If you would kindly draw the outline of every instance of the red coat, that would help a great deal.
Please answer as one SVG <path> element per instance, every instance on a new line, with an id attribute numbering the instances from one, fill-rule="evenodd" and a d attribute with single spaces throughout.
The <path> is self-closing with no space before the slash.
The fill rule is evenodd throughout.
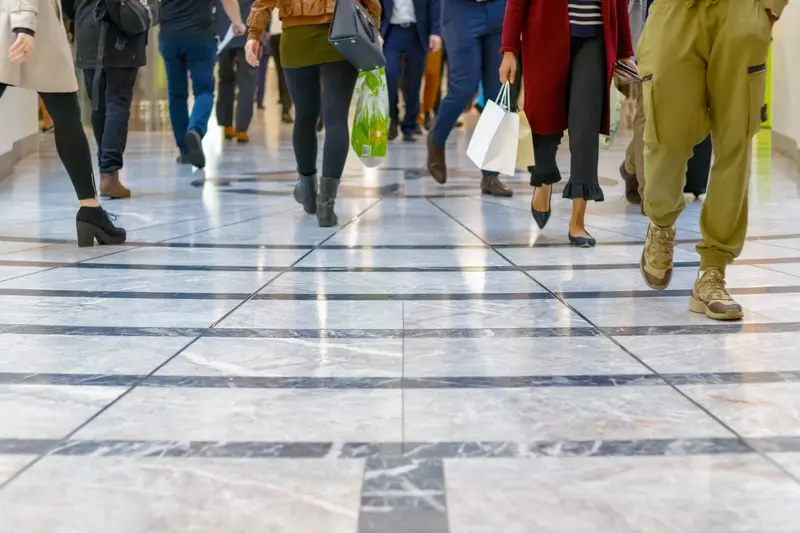
<path id="1" fill-rule="evenodd" d="M 568 0 L 507 0 L 503 30 L 501 52 L 511 52 L 518 54 L 522 47 L 525 112 L 534 133 L 543 134 L 562 132 L 567 129 L 567 81 L 570 57 L 570 29 L 568 7 Z M 602 7 L 606 56 L 609 89 L 617 59 L 633 57 L 634 53 L 632 44 L 627 0 L 602 0 Z M 609 91 L 606 91 L 606 104 L 600 133 L 608 134 L 610 126 Z"/>

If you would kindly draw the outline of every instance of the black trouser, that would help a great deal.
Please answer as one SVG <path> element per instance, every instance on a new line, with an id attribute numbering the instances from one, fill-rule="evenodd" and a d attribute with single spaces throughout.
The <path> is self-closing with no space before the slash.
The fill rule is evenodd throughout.
<path id="1" fill-rule="evenodd" d="M 101 173 L 110 173 L 118 171 L 123 167 L 123 155 L 126 148 L 129 128 L 130 113 L 138 68 L 105 68 L 100 72 L 98 103 L 97 109 L 92 108 L 91 119 L 94 136 L 98 146 L 98 165 Z M 90 101 L 96 96 L 93 94 L 95 69 L 88 69 L 83 71 L 86 88 Z"/>
<path id="2" fill-rule="evenodd" d="M 284 113 L 288 113 L 292 108 L 292 100 L 288 90 L 280 57 L 280 48 L 281 34 L 270 35 L 270 50 L 275 63 L 277 78 L 278 76 L 278 83 L 280 103 Z"/>
<path id="3" fill-rule="evenodd" d="M 348 115 L 358 73 L 349 62 L 339 61 L 299 68 L 285 68 L 284 72 L 289 90 L 295 106 L 295 121 L 293 133 L 293 144 L 299 175 L 308 176 L 316 174 L 317 146 L 317 133 L 316 126 L 321 113 L 325 131 L 322 167 L 322 176 L 337 179 L 341 177 L 348 154 L 350 145 Z"/>
<path id="4" fill-rule="evenodd" d="M 93 199 L 97 197 L 94 178 L 90 148 L 81 121 L 81 112 L 76 91 L 71 93 L 39 93 L 46 108 L 53 120 L 55 141 L 58 154 L 68 173 L 79 200 Z M 0 98 L 8 86 L 0 82 Z M 15 127 L 11 125 L 4 127 Z"/>
<path id="5" fill-rule="evenodd" d="M 606 98 L 609 87 L 606 70 L 605 44 L 603 37 L 589 39 L 571 38 L 570 68 L 567 83 L 568 128 L 571 160 L 570 178 L 563 192 L 563 197 L 599 201 L 605 199 L 598 180 L 599 146 L 599 136 Z M 564 132 L 550 134 L 534 134 L 535 171 L 532 176 L 532 185 L 539 186 L 557 183 L 561 177 L 555 158 Z"/>
<path id="6" fill-rule="evenodd" d="M 244 48 L 225 49 L 218 55 L 219 67 L 219 83 L 216 110 L 217 121 L 220 126 L 229 127 L 234 126 L 234 100 L 236 100 L 236 116 L 235 127 L 236 131 L 244 132 L 248 130 L 253 115 L 254 95 L 256 90 L 258 67 L 252 67 L 247 63 Z M 238 98 L 235 94 L 238 86 Z"/>

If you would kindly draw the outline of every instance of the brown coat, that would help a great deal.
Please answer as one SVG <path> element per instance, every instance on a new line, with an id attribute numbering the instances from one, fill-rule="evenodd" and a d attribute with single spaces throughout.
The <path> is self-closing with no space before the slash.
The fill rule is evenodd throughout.
<path id="1" fill-rule="evenodd" d="M 262 33 L 266 30 L 273 8 L 278 7 L 283 28 L 306 25 L 325 24 L 330 22 L 337 0 L 255 0 L 252 7 L 247 23 L 249 27 L 249 40 L 259 40 Z M 366 8 L 378 26 L 381 19 L 381 5 L 379 0 L 358 0 Z"/>
<path id="2" fill-rule="evenodd" d="M 11 85 L 39 92 L 76 92 L 78 88 L 72 56 L 62 19 L 59 0 L 0 0 L 0 83 Z M 35 48 L 30 58 L 21 64 L 13 64 L 8 58 L 8 50 L 16 39 L 15 28 L 25 28 L 35 32 Z"/>

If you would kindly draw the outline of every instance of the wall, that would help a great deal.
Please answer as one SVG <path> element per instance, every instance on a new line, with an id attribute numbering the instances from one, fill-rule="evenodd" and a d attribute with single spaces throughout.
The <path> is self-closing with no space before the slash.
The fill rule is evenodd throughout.
<path id="1" fill-rule="evenodd" d="M 37 95 L 33 92 L 12 88 L 8 88 L 0 100 L 0 116 L 4 125 L 0 128 L 0 179 L 10 174 L 15 163 L 35 150 L 38 140 L 38 118 Z"/>
<path id="2" fill-rule="evenodd" d="M 800 30 L 800 0 L 790 0 L 781 20 L 775 28 L 772 55 L 772 98 L 771 109 L 773 140 L 773 145 L 776 151 L 794 158 L 800 165 L 800 155 L 797 150 L 800 143 Z"/>

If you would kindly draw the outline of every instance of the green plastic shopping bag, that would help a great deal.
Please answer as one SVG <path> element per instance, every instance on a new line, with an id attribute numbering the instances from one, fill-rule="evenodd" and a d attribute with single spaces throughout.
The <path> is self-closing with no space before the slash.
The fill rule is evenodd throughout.
<path id="1" fill-rule="evenodd" d="M 389 103 L 385 71 L 384 67 L 375 70 L 366 72 L 360 72 L 354 94 L 356 101 L 356 110 L 351 131 L 351 145 L 355 153 L 367 167 L 376 167 L 380 165 L 387 154 L 389 117 Z"/>

